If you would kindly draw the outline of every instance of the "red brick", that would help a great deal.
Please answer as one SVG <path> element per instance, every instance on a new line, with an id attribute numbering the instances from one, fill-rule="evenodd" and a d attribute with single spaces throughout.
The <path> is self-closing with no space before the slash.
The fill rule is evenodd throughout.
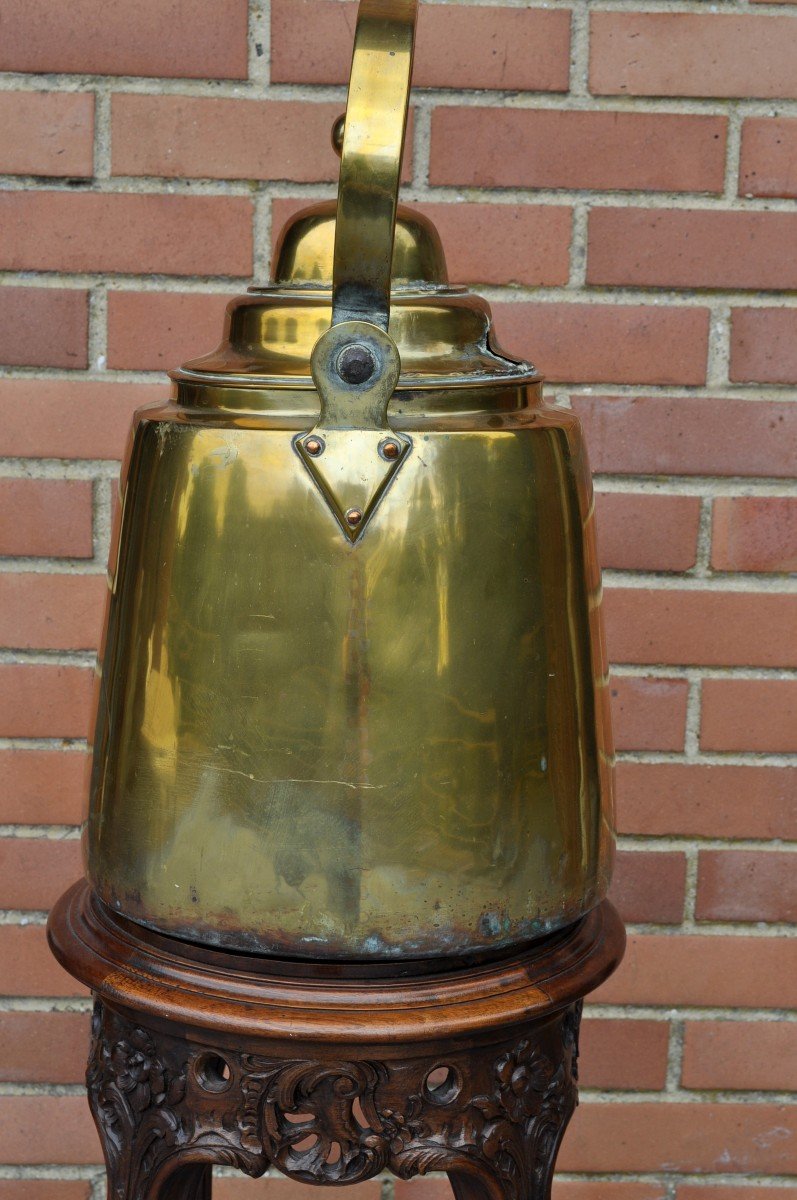
<path id="1" fill-rule="evenodd" d="M 712 565 L 716 570 L 768 572 L 792 572 L 797 570 L 797 499 L 785 497 L 722 497 L 715 500 L 713 506 Z"/>
<path id="2" fill-rule="evenodd" d="M 73 825 L 79 823 L 83 814 L 83 794 L 87 765 L 86 756 L 80 752 L 53 750 L 0 749 L 0 824 L 58 824 Z"/>
<path id="3" fill-rule="evenodd" d="M 797 750 L 797 680 L 757 679 L 704 679 L 702 686 L 702 714 L 700 738 L 701 749 L 712 751 L 740 751 L 766 753 L 790 752 Z M 762 612 L 762 622 L 767 619 Z"/>
<path id="4" fill-rule="evenodd" d="M 331 144 L 330 130 L 341 111 L 341 102 L 272 101 L 180 96 L 122 94 L 112 97 L 112 170 L 114 175 L 212 178 L 225 179 L 235 178 L 308 182 L 337 180 L 340 164 Z"/>
<path id="5" fill-rule="evenodd" d="M 552 1200 L 666 1200 L 666 1189 L 658 1184 L 630 1182 L 607 1182 L 598 1180 L 568 1181 L 555 1177 L 552 1192 Z M 452 1200 L 451 1185 L 445 1176 L 432 1175 L 407 1181 L 395 1180 L 395 1200 Z M 222 1193 L 222 1200 L 238 1200 L 238 1193 Z M 242 1189 L 239 1200 L 246 1200 Z M 214 1180 L 214 1196 L 217 1185 Z M 271 1184 L 270 1180 L 263 1183 Z"/>
<path id="6" fill-rule="evenodd" d="M 85 1097 L 81 1095 L 24 1095 L 0 1097 L 0 1161 L 19 1165 L 60 1163 L 67 1164 L 97 1164 L 103 1160 L 98 1138 Z"/>
<path id="7" fill-rule="evenodd" d="M 425 1177 L 418 1176 L 410 1180 L 395 1180 L 394 1187 L 395 1200 L 451 1200 L 451 1185 L 446 1176 L 439 1174 Z"/>
<path id="8" fill-rule="evenodd" d="M 791 478 L 797 454 L 797 403 L 690 397 L 680 398 L 595 397 L 574 396 L 571 404 L 584 425 L 594 472 L 629 474 L 655 474 L 765 476 Z"/>
<path id="9" fill-rule="evenodd" d="M 85 996 L 89 993 L 57 964 L 47 944 L 44 926 L 0 925 L 0 995 L 9 996 L 62 997 Z M 9 1160 L 0 1151 L 0 1162 Z M 42 1161 L 66 1161 L 58 1157 Z M 0 1118 L 0 1132 L 4 1124 Z"/>
<path id="10" fill-rule="evenodd" d="M 686 571 L 695 565 L 701 504 L 699 497 L 614 492 L 596 494 L 596 515 L 599 534 L 598 542 L 601 565 L 605 568 L 651 571 Z"/>
<path id="11" fill-rule="evenodd" d="M 32 379 L 0 379 L 0 454 L 10 457 L 35 457 L 121 460 L 134 411 L 143 405 L 168 399 L 168 387 L 163 384 L 149 385 L 76 380 Z"/>
<path id="12" fill-rule="evenodd" d="M 686 858 L 682 852 L 659 851 L 620 851 L 617 856 L 610 896 L 624 920 L 629 923 L 678 924 L 683 920 L 686 870 Z"/>
<path id="13" fill-rule="evenodd" d="M 656 1090 L 663 1087 L 666 1081 L 669 1035 L 669 1023 L 665 1021 L 631 1019 L 615 1020 L 588 1017 L 583 1024 L 580 1042 L 579 1077 L 581 1086 L 587 1088 L 634 1090 Z"/>
<path id="14" fill-rule="evenodd" d="M 594 208 L 589 215 L 587 282 L 602 285 L 635 285 L 692 288 L 789 289 L 797 288 L 797 256 L 788 252 L 788 247 L 797 245 L 797 214 L 782 212 L 753 212 L 673 209 Z"/>
<path id="15" fill-rule="evenodd" d="M 610 1173 L 621 1171 L 718 1172 L 725 1174 L 765 1173 L 789 1174 L 797 1167 L 795 1136 L 797 1132 L 797 1106 L 769 1104 L 611 1103 L 585 1102 L 578 1108 L 557 1160 L 560 1171 L 593 1171 Z"/>
<path id="16" fill-rule="evenodd" d="M 104 575 L 63 575 L 17 572 L 0 574 L 0 643 L 14 648 L 93 649 L 98 643 L 107 584 Z"/>
<path id="17" fill-rule="evenodd" d="M 222 340 L 225 308 L 232 296 L 223 294 L 181 293 L 164 292 L 159 294 L 118 291 L 108 295 L 108 365 L 114 368 L 163 371 L 172 369 L 191 359 L 211 352 Z"/>
<path id="18" fill-rule="evenodd" d="M 213 1200 L 313 1200 L 308 1195 L 311 1185 L 271 1175 L 255 1181 L 242 1175 L 213 1179 Z M 351 1191 L 354 1200 L 380 1200 L 381 1186 L 379 1179 L 346 1186 L 346 1195 Z M 416 1200 L 422 1200 L 420 1190 Z M 451 1187 L 445 1179 L 446 1186 Z M 450 1195 L 445 1200 L 451 1200 Z"/>
<path id="19" fill-rule="evenodd" d="M 85 738 L 88 731 L 93 687 L 93 673 L 90 669 L 44 664 L 0 664 L 0 737 L 40 737 Z"/>
<path id="20" fill-rule="evenodd" d="M 694 385 L 704 384 L 706 376 L 709 313 L 705 308 L 667 307 L 617 304 L 506 302 L 494 304 L 498 341 L 511 353 L 532 359 L 550 382 Z"/>
<path id="21" fill-rule="evenodd" d="M 666 1200 L 667 1194 L 665 1185 L 652 1182 L 644 1183 L 591 1180 L 579 1181 L 563 1181 L 555 1178 L 552 1193 L 552 1200 Z"/>
<path id="22" fill-rule="evenodd" d="M 791 197 L 797 196 L 797 120 L 788 118 L 761 118 L 751 117 L 743 121 L 741 150 L 739 194 L 746 196 Z"/>
<path id="23" fill-rule="evenodd" d="M 90 93 L 52 93 L 32 91 L 0 92 L 0 174 L 85 177 L 93 174 L 94 98 Z"/>
<path id="24" fill-rule="evenodd" d="M 664 679 L 651 677 L 613 676 L 611 682 L 612 719 L 616 748 L 622 750 L 679 751 L 684 749 L 688 684 L 684 679 Z"/>
<path id="25" fill-rule="evenodd" d="M 605 592 L 604 614 L 610 659 L 620 663 L 740 666 L 797 666 L 797 596 L 787 594 L 639 588 L 611 588 Z"/>
<path id="26" fill-rule="evenodd" d="M 781 1186 L 757 1186 L 753 1185 L 741 1186 L 731 1185 L 727 1186 L 712 1186 L 683 1184 L 676 1189 L 676 1200 L 797 1200 L 797 1187 Z M 795 0 L 774 0 L 774 3 L 789 3 Z M 754 4 L 760 0 L 751 0 Z"/>
<path id="27" fill-rule="evenodd" d="M 646 934 L 631 934 L 624 960 L 617 972 L 590 997 L 592 1002 L 610 1004 L 758 1008 L 789 1008 L 797 1004 L 797 940 L 765 936 Z"/>
<path id="28" fill-rule="evenodd" d="M 590 89 L 595 94 L 720 97 L 792 97 L 797 95 L 797 40 L 789 17 L 740 14 L 649 13 L 607 12 L 593 14 L 591 28 Z"/>
<path id="29" fill-rule="evenodd" d="M 461 203 L 422 204 L 417 207 L 434 221 L 441 235 L 452 281 L 473 284 L 520 284 L 542 286 L 565 284 L 569 277 L 569 251 L 571 236 L 571 209 L 563 206 L 549 206 Z"/>
<path id="30" fill-rule="evenodd" d="M 792 853 L 775 851 L 724 850 L 700 852 L 695 916 L 699 920 L 797 922 L 797 859 Z"/>
<path id="31" fill-rule="evenodd" d="M 775 768 L 752 766 L 689 765 L 682 763 L 643 763 L 621 762 L 616 767 L 617 809 L 618 829 L 624 834 L 704 837 L 797 839 L 797 806 L 793 802 L 797 789 L 797 768 Z"/>
<path id="32" fill-rule="evenodd" d="M 719 192 L 723 187 L 726 120 L 713 116 L 649 113 L 561 111 L 523 108 L 439 107 L 433 111 L 429 180 L 434 184 L 463 186 L 615 190 Z"/>
<path id="33" fill-rule="evenodd" d="M 442 87 L 566 92 L 569 85 L 570 11 L 487 6 L 462 8 L 431 4 L 420 8 L 413 80 L 416 87 Z M 336 84 L 348 82 L 356 5 L 317 0 L 271 0 L 271 77 L 273 82 L 305 82 L 319 84 Z"/>
<path id="34" fill-rule="evenodd" d="M 734 308 L 731 315 L 731 348 L 729 373 L 731 380 L 739 382 L 753 382 L 794 385 L 797 380 L 797 309 L 768 307 L 752 309 Z"/>
<path id="35" fill-rule="evenodd" d="M 784 1021 L 721 1021 L 691 1021 L 686 1023 L 685 1029 L 682 1083 L 686 1088 L 706 1089 L 791 1091 L 797 1076 L 797 1023 Z"/>
<path id="36" fill-rule="evenodd" d="M 88 300 L 86 291 L 49 288 L 3 287 L 0 291 L 0 362 L 9 366 L 42 366 L 75 369 L 85 368 L 87 364 Z M 24 193 L 7 193 L 18 197 Z"/>
<path id="37" fill-rule="evenodd" d="M 246 197 L 72 193 L 66 191 L 0 192 L 0 269 L 16 270 L 91 271 L 133 273 L 250 275 L 252 267 L 252 203 Z"/>
<path id="38" fill-rule="evenodd" d="M 16 1179 L 0 1180 L 0 1200 L 90 1200 L 91 1192 L 91 1181 L 44 1180 L 27 1178 L 29 1179 Z"/>
<path id="39" fill-rule="evenodd" d="M 80 843 L 79 839 L 15 838 L 0 838 L 0 907 L 21 910 L 49 910 L 63 892 L 83 875 Z"/>
<path id="40" fill-rule="evenodd" d="M 59 0 L 3 0 L 3 39 L 0 45 L 0 71 L 78 73 L 199 78 L 247 78 L 247 0 L 140 0 L 134 5 L 105 3 L 101 0 L 75 0 L 67 6 Z"/>
<path id="41" fill-rule="evenodd" d="M 0 478 L 0 555 L 90 558 L 93 552 L 92 523 L 92 484 L 88 481 L 46 479 Z"/>
<path id="42" fill-rule="evenodd" d="M 88 1014 L 55 1012 L 2 1012 L 0 1016 L 0 1078 L 3 1082 L 67 1084 L 83 1082 L 89 1045 L 90 1019 Z M 0 1189 L 0 1200 L 4 1199 Z"/>

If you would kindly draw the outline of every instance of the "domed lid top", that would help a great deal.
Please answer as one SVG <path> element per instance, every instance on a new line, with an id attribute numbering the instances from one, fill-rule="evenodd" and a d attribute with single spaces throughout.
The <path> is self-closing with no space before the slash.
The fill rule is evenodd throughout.
<path id="1" fill-rule="evenodd" d="M 274 256 L 274 286 L 312 284 L 331 289 L 333 276 L 334 243 L 336 223 L 336 202 L 325 201 L 303 209 L 287 221 L 277 240 Z M 421 284 L 449 284 L 444 251 L 438 231 L 429 218 L 400 204 L 396 222 L 391 273 L 392 293 Z"/>
<path id="2" fill-rule="evenodd" d="M 318 338 L 329 329 L 332 317 L 332 286 L 336 217 L 334 200 L 304 209 L 289 220 L 278 239 L 271 286 L 251 288 L 228 304 L 222 344 L 212 353 L 191 361 L 171 376 L 178 381 L 244 387 L 313 388 L 309 357 Z M 533 367 L 505 355 L 495 344 L 488 302 L 462 288 L 449 286 L 444 253 L 437 229 L 426 216 L 399 205 L 392 261 L 389 333 L 398 346 L 402 367 L 399 386 L 420 387 L 469 385 L 534 376 Z"/>

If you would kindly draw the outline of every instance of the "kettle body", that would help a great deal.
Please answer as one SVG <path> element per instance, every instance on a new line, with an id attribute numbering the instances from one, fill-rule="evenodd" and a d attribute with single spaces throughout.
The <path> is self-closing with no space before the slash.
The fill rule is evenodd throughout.
<path id="1" fill-rule="evenodd" d="M 611 864 L 610 749 L 590 483 L 575 415 L 539 404 L 535 385 L 504 385 L 499 411 L 440 413 L 415 428 L 407 402 L 401 426 L 413 436 L 413 451 L 356 547 L 342 537 L 311 479 L 298 468 L 290 430 L 278 417 L 214 421 L 170 405 L 138 413 L 123 493 L 119 560 L 114 568 L 99 693 L 89 838 L 89 875 L 101 898 L 118 911 L 164 932 L 212 944 L 283 955 L 343 958 L 453 956 L 527 941 L 575 920 L 604 896 Z"/>
<path id="2" fill-rule="evenodd" d="M 396 208 L 415 6 L 362 0 L 337 206 L 318 205 L 291 221 L 278 250 L 274 284 L 231 302 L 219 350 L 174 372 L 172 399 L 137 413 L 123 471 L 98 678 L 86 849 L 87 874 L 100 900 L 117 913 L 163 933 L 210 946 L 292 958 L 369 962 L 485 956 L 535 940 L 577 920 L 604 897 L 613 865 L 612 752 L 591 483 L 581 433 L 573 412 L 544 404 L 540 374 L 500 352 L 486 302 L 448 284 L 440 241 L 427 220 Z M 375 72 L 383 91 L 400 82 L 405 102 L 388 108 L 369 152 L 373 117 L 356 108 Z"/>

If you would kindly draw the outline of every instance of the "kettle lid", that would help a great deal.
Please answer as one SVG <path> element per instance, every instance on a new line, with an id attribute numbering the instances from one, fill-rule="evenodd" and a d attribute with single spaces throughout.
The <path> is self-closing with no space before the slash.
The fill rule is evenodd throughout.
<path id="1" fill-rule="evenodd" d="M 314 388 L 310 362 L 313 345 L 330 326 L 337 205 L 331 199 L 303 209 L 289 220 L 279 236 L 274 257 L 273 282 L 266 287 L 254 287 L 228 304 L 222 342 L 214 352 L 190 361 L 171 375 L 177 382 L 219 384 L 229 387 Z M 489 303 L 463 287 L 449 285 L 442 242 L 432 220 L 402 204 L 398 207 L 392 262 L 389 331 L 398 348 L 401 360 L 399 387 L 467 386 L 536 377 L 533 367 L 504 353 L 495 342 Z"/>

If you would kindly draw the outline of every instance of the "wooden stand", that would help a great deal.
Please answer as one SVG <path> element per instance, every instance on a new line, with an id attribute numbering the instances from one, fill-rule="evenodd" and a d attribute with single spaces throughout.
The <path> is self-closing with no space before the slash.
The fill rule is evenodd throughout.
<path id="1" fill-rule="evenodd" d="M 557 1148 L 577 1101 L 577 1051 L 581 998 L 611 973 L 623 954 L 623 926 L 608 901 L 568 929 L 511 958 L 443 973 L 432 963 L 343 966 L 288 962 L 208 950 L 159 936 L 112 915 L 82 882 L 64 896 L 50 915 L 49 942 L 61 964 L 95 993 L 92 1045 L 87 1074 L 89 1101 L 102 1140 L 111 1200 L 210 1200 L 212 1164 L 231 1165 L 258 1177 L 272 1164 L 295 1181 L 335 1185 L 359 1182 L 387 1169 L 404 1179 L 433 1170 L 448 1172 L 456 1200 L 548 1200 Z"/>

